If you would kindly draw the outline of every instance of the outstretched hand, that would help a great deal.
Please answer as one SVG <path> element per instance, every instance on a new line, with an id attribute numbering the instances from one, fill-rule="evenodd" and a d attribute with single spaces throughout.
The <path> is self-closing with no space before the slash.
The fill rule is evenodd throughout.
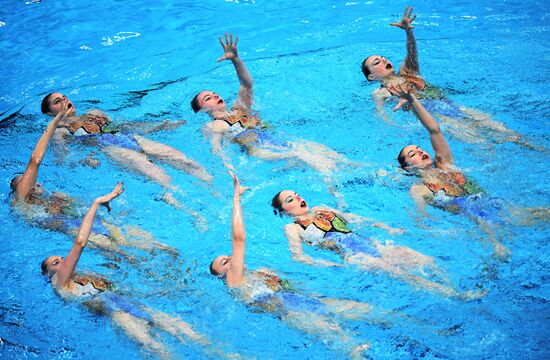
<path id="1" fill-rule="evenodd" d="M 411 16 L 413 11 L 413 7 L 409 8 L 408 5 L 405 9 L 403 17 L 400 22 L 394 22 L 390 23 L 390 27 L 391 26 L 399 27 L 407 31 L 408 31 L 414 28 L 414 26 L 412 26 L 412 22 L 416 19 L 416 13 L 411 19 Z"/>
<path id="2" fill-rule="evenodd" d="M 250 190 L 250 187 L 243 187 L 240 185 L 240 181 L 236 175 L 231 171 L 229 171 L 229 173 L 233 180 L 234 188 L 234 193 L 239 195 L 240 197 L 245 191 Z"/>
<path id="3" fill-rule="evenodd" d="M 111 211 L 110 202 L 112 200 L 117 197 L 125 191 L 124 187 L 124 183 L 122 181 L 121 183 L 117 182 L 117 184 L 115 188 L 108 194 L 98 197 L 95 201 L 100 205 L 102 205 L 106 207 L 109 212 Z"/>
<path id="4" fill-rule="evenodd" d="M 219 41 L 224 51 L 224 55 L 217 60 L 219 62 L 226 60 L 232 59 L 238 57 L 237 46 L 238 40 L 238 36 L 235 37 L 235 42 L 233 42 L 233 38 L 231 32 L 229 35 L 229 39 L 227 33 L 225 33 L 225 44 L 223 41 L 221 37 L 219 37 Z"/>
<path id="5" fill-rule="evenodd" d="M 412 94 L 410 93 L 411 89 L 408 87 L 401 84 L 397 84 L 399 85 L 387 85 L 386 88 L 391 94 L 396 96 L 400 99 L 397 105 L 393 110 L 394 112 L 401 108 L 401 107 L 412 99 Z"/>
<path id="6" fill-rule="evenodd" d="M 68 105 L 68 100 L 65 98 L 64 97 L 61 101 L 61 105 L 60 110 L 57 115 L 54 119 L 58 119 L 56 120 L 59 121 L 65 119 L 69 114 L 69 109 L 71 109 Z"/>

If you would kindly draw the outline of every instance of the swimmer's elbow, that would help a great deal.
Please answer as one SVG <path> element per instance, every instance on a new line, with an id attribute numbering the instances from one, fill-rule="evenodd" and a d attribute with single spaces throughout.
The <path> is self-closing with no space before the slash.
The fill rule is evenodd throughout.
<path id="1" fill-rule="evenodd" d="M 88 236 L 84 236 L 78 235 L 75 241 L 74 245 L 80 247 L 80 248 L 84 248 L 86 245 L 88 240 Z"/>
<path id="2" fill-rule="evenodd" d="M 35 154 L 33 154 L 30 159 L 29 164 L 30 165 L 39 166 L 41 164 L 43 157 L 39 155 Z"/>

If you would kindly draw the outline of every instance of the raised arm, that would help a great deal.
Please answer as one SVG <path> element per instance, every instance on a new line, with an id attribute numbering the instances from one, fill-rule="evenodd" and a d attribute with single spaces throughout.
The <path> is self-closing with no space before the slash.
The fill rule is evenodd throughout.
<path id="1" fill-rule="evenodd" d="M 419 74 L 420 72 L 416 42 L 413 32 L 413 28 L 412 23 L 416 18 L 416 14 L 411 17 L 413 10 L 413 8 L 406 7 L 404 13 L 403 17 L 400 22 L 390 23 L 390 26 L 393 26 L 401 28 L 405 30 L 407 35 L 407 40 L 406 45 L 407 53 L 404 64 L 401 65 L 400 73 L 415 75 Z"/>
<path id="2" fill-rule="evenodd" d="M 68 283 L 72 276 L 83 250 L 86 245 L 90 235 L 97 210 L 100 205 L 105 206 L 109 211 L 111 210 L 109 202 L 124 192 L 123 183 L 117 183 L 116 187 L 108 194 L 95 199 L 84 217 L 72 248 L 66 258 L 61 264 L 56 273 L 57 275 L 57 280 L 55 285 L 57 289 L 65 287 Z"/>
<path id="3" fill-rule="evenodd" d="M 224 51 L 224 55 L 218 59 L 218 63 L 224 60 L 231 60 L 234 66 L 240 83 L 239 96 L 239 104 L 248 109 L 251 108 L 253 101 L 253 81 L 244 63 L 238 55 L 237 49 L 238 37 L 235 38 L 235 42 L 233 42 L 232 34 L 229 34 L 229 39 L 227 32 L 225 35 L 225 44 L 220 36 L 219 38 L 220 43 L 222 46 Z"/>
<path id="4" fill-rule="evenodd" d="M 47 127 L 47 128 L 40 138 L 34 149 L 29 162 L 25 171 L 17 184 L 15 195 L 18 200 L 26 202 L 30 196 L 38 175 L 38 171 L 48 146 L 49 142 L 53 135 L 60 121 L 66 117 L 68 113 L 67 103 L 66 99 L 62 99 L 62 109 L 52 120 Z"/>
<path id="5" fill-rule="evenodd" d="M 231 172 L 229 172 L 233 179 L 234 189 L 232 223 L 232 251 L 229 271 L 227 273 L 226 283 L 230 287 L 235 287 L 241 285 L 244 279 L 245 264 L 244 263 L 245 254 L 246 236 L 243 217 L 242 215 L 241 198 L 242 194 L 251 188 L 241 186 L 239 180 L 235 174 Z"/>
<path id="6" fill-rule="evenodd" d="M 438 124 L 428 111 L 423 106 L 415 96 L 408 88 L 399 85 L 397 86 L 388 86 L 387 89 L 394 95 L 399 97 L 400 99 L 398 106 L 394 110 L 394 111 L 400 108 L 405 102 L 409 102 L 413 109 L 416 116 L 423 126 L 428 130 L 432 147 L 435 153 L 435 165 L 440 168 L 444 168 L 450 165 L 452 165 L 453 161 L 451 150 Z"/>

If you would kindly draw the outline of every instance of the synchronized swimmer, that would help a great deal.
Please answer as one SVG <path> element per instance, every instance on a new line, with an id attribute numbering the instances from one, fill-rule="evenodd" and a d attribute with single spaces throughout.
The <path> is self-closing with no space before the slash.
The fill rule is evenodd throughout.
<path id="1" fill-rule="evenodd" d="M 363 60 L 361 68 L 366 79 L 370 82 L 376 82 L 380 84 L 380 88 L 376 89 L 372 92 L 372 97 L 376 105 L 377 112 L 386 122 L 393 124 L 389 117 L 385 114 L 384 103 L 394 95 L 386 87 L 401 85 L 407 87 L 423 104 L 426 109 L 445 121 L 453 135 L 465 142 L 474 143 L 494 141 L 498 143 L 511 142 L 533 149 L 540 150 L 540 148 L 530 143 L 520 134 L 508 128 L 503 124 L 495 120 L 489 115 L 478 110 L 460 106 L 448 97 L 443 90 L 434 85 L 429 83 L 421 76 L 416 41 L 413 31 L 414 27 L 412 23 L 417 17 L 412 15 L 413 8 L 406 7 L 402 19 L 398 22 L 393 22 L 389 25 L 405 30 L 407 36 L 406 45 L 406 57 L 397 74 L 393 65 L 388 59 L 381 55 L 371 55 Z M 401 100 L 394 109 L 394 112 L 405 103 Z M 404 109 L 410 109 L 406 105 Z"/>
<path id="2" fill-rule="evenodd" d="M 53 117 L 35 147 L 24 173 L 11 180 L 12 194 L 11 205 L 32 223 L 45 229 L 60 231 L 76 238 L 67 257 L 49 256 L 42 264 L 42 271 L 50 280 L 55 292 L 65 299 L 78 299 L 90 309 L 108 316 L 132 339 L 148 351 L 162 358 L 170 358 L 171 352 L 150 331 L 155 328 L 182 340 L 188 339 L 203 346 L 208 355 L 238 357 L 234 354 L 225 354 L 213 343 L 180 318 L 156 310 L 116 293 L 111 282 L 97 275 L 78 275 L 75 270 L 82 253 L 88 242 L 102 249 L 105 256 L 116 254 L 132 261 L 131 247 L 148 250 L 160 249 L 174 254 L 178 252 L 155 240 L 151 235 L 136 227 L 124 237 L 122 229 L 103 219 L 96 221 L 96 214 L 102 205 L 110 211 L 110 202 L 125 192 L 120 182 L 111 192 L 95 199 L 82 219 L 83 207 L 64 193 L 47 193 L 37 181 L 38 172 L 51 139 L 62 146 L 67 139 L 84 136 L 116 163 L 157 183 L 170 192 L 181 192 L 164 169 L 152 163 L 151 158 L 168 164 L 210 185 L 213 178 L 206 168 L 179 150 L 144 137 L 145 133 L 179 127 L 185 122 L 149 124 L 140 129 L 135 123 L 117 125 L 101 110 L 91 110 L 79 117 L 73 104 L 64 94 L 55 91 L 42 99 L 42 112 Z M 253 80 L 237 51 L 238 38 L 225 33 L 225 39 L 219 38 L 224 54 L 217 61 L 231 60 L 240 84 L 237 101 L 230 108 L 217 93 L 207 90 L 199 92 L 191 101 L 192 111 L 207 113 L 211 119 L 204 127 L 210 139 L 212 152 L 221 159 L 233 179 L 233 208 L 231 226 L 231 254 L 217 256 L 210 264 L 210 272 L 224 281 L 226 287 L 235 289 L 236 296 L 250 308 L 274 314 L 285 323 L 318 339 L 333 350 L 358 358 L 370 347 L 369 342 L 355 339 L 338 318 L 364 320 L 370 318 L 373 308 L 368 304 L 353 300 L 331 298 L 306 293 L 270 269 L 248 270 L 245 264 L 246 237 L 241 198 L 249 188 L 240 185 L 236 165 L 224 149 L 224 140 L 236 142 L 251 156 L 268 160 L 296 160 L 319 172 L 330 185 L 332 174 L 351 161 L 327 146 L 302 139 L 294 139 L 266 128 L 252 108 L 254 100 Z M 391 62 L 381 55 L 368 56 L 361 65 L 366 79 L 382 84 L 373 93 L 379 115 L 391 123 L 384 111 L 384 102 L 394 95 L 399 100 L 394 109 L 411 109 L 427 131 L 435 154 L 433 158 L 418 145 L 407 145 L 399 152 L 398 161 L 404 170 L 419 177 L 421 181 L 410 188 L 419 210 L 423 210 L 426 203 L 474 219 L 486 229 L 487 224 L 499 225 L 505 217 L 502 202 L 487 196 L 454 165 L 450 147 L 432 113 L 449 122 L 465 121 L 472 126 L 492 131 L 492 140 L 513 141 L 533 149 L 522 137 L 478 111 L 458 106 L 421 77 L 412 23 L 417 18 L 407 6 L 401 21 L 389 25 L 404 29 L 407 35 L 407 56 L 397 75 Z M 273 197 L 272 204 L 276 214 L 289 216 L 292 221 L 283 228 L 293 260 L 310 265 L 332 267 L 354 265 L 354 269 L 380 271 L 420 288 L 435 291 L 444 296 L 464 300 L 482 297 L 486 292 L 459 292 L 431 257 L 407 247 L 394 245 L 392 241 L 382 242 L 356 233 L 349 224 L 366 222 L 386 230 L 392 235 L 401 235 L 404 231 L 354 214 L 324 206 L 310 207 L 302 197 L 292 190 L 282 190 Z M 342 263 L 315 258 L 304 253 L 304 243 L 341 255 Z M 511 252 L 503 243 L 490 236 L 495 255 L 504 258 Z M 179 208 L 186 208 L 169 192 L 164 200 Z M 88 164 L 96 166 L 97 160 L 87 157 Z M 202 214 L 188 210 L 194 217 L 201 218 Z"/>

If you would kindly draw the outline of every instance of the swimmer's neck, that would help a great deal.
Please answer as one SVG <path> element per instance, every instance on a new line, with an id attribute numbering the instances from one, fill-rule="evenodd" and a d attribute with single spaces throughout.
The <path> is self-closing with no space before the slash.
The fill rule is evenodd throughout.
<path id="1" fill-rule="evenodd" d="M 210 111 L 209 114 L 214 120 L 223 118 L 228 116 L 232 114 L 232 112 L 226 110 L 220 111 L 222 110 L 212 110 L 214 111 Z"/>
<path id="2" fill-rule="evenodd" d="M 394 74 L 387 77 L 381 78 L 377 80 L 381 85 L 385 85 L 394 83 L 397 81 L 402 81 L 403 77 L 397 74 Z"/>

